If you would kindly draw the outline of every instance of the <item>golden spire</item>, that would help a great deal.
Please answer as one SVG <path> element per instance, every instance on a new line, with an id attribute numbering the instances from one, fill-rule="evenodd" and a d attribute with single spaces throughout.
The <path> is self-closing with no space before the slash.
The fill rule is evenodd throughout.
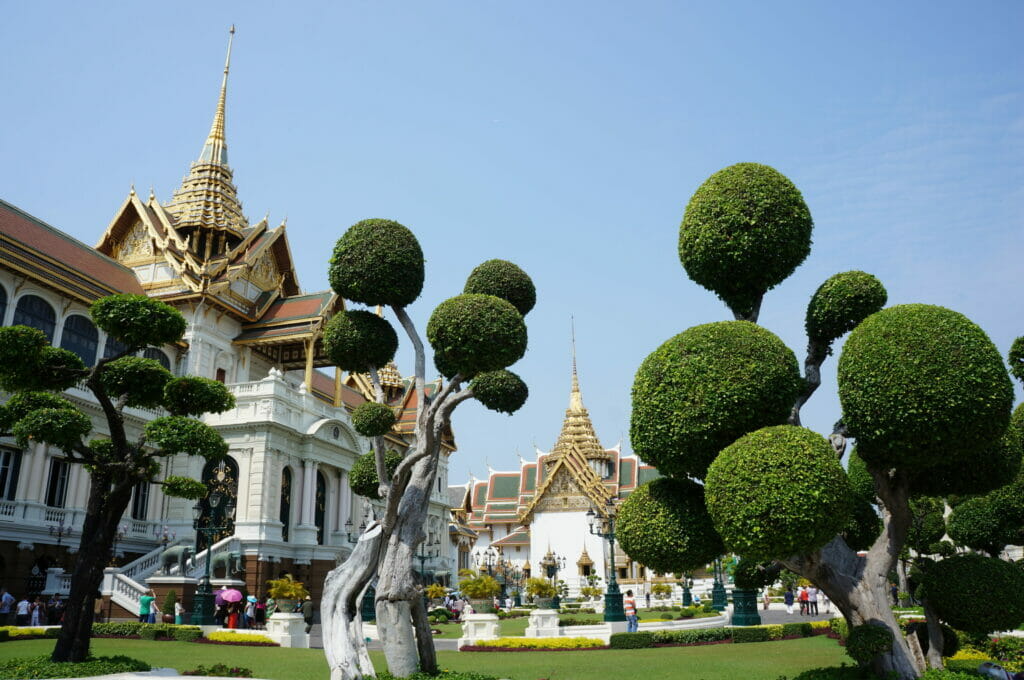
<path id="1" fill-rule="evenodd" d="M 588 412 L 583 403 L 581 391 L 579 385 L 576 363 L 574 320 L 572 330 L 572 375 L 569 407 L 566 412 L 561 431 L 552 451 L 551 462 L 564 455 L 575 446 L 587 459 L 609 459 L 609 455 L 597 438 Z"/>
<path id="2" fill-rule="evenodd" d="M 572 373 L 569 411 L 579 413 L 585 412 L 578 381 L 576 355 L 574 317 L 571 317 L 571 342 L 572 364 Z"/>
<path id="3" fill-rule="evenodd" d="M 235 28 L 233 24 L 229 31 L 229 40 L 221 87 L 215 114 L 208 137 L 205 143 L 199 159 L 200 162 L 215 163 L 223 165 L 227 165 L 227 149 L 225 131 L 225 120 L 226 90 L 230 64 L 231 50 Z"/>

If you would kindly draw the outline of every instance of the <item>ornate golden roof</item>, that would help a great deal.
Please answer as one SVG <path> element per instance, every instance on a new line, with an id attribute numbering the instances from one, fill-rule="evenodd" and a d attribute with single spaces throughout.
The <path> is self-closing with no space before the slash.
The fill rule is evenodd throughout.
<path id="1" fill-rule="evenodd" d="M 240 241 L 248 225 L 233 181 L 233 174 L 227 163 L 227 148 L 225 130 L 226 89 L 234 30 L 232 25 L 219 97 L 212 125 L 198 160 L 192 163 L 188 174 L 165 207 L 174 219 L 177 230 L 189 239 L 188 248 L 204 261 L 223 255 Z"/>
<path id="2" fill-rule="evenodd" d="M 400 374 L 394 361 L 390 361 L 386 366 L 378 370 L 378 376 L 383 387 L 400 388 L 404 387 L 404 382 Z"/>
<path id="3" fill-rule="evenodd" d="M 601 444 L 596 436 L 588 411 L 584 406 L 578 380 L 575 357 L 573 356 L 572 377 L 569 407 L 566 411 L 561 431 L 552 451 L 553 456 L 548 460 L 552 462 L 565 456 L 575 446 L 586 459 L 610 460 L 612 456 Z"/>

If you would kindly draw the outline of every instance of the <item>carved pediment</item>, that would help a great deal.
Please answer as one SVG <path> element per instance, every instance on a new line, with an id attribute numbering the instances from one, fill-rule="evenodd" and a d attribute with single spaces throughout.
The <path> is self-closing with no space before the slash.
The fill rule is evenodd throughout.
<path id="1" fill-rule="evenodd" d="M 141 220 L 137 220 L 128 231 L 125 236 L 115 247 L 115 258 L 122 263 L 129 263 L 142 260 L 152 259 L 154 255 L 153 241 L 148 229 Z"/>
<path id="2" fill-rule="evenodd" d="M 278 267 L 269 249 L 261 255 L 251 268 L 253 280 L 265 290 L 276 288 L 279 276 Z"/>
<path id="3" fill-rule="evenodd" d="M 588 510 L 592 504 L 590 499 L 578 484 L 569 470 L 564 466 L 560 466 L 555 472 L 549 483 L 544 490 L 543 495 L 533 507 L 533 512 L 551 512 Z"/>

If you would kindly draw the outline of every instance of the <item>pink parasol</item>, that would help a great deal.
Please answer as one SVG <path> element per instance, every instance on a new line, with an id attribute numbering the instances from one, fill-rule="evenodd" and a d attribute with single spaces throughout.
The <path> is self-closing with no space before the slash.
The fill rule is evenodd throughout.
<path id="1" fill-rule="evenodd" d="M 223 591 L 222 592 L 222 599 L 226 602 L 232 603 L 241 601 L 243 597 L 242 593 L 236 589 L 228 589 Z"/>

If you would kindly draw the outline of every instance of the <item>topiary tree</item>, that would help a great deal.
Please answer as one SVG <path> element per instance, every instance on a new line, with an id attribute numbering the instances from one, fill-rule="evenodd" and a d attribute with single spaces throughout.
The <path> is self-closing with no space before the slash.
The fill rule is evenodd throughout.
<path id="1" fill-rule="evenodd" d="M 903 305 L 886 309 L 885 287 L 872 275 L 855 270 L 829 277 L 811 297 L 805 320 L 808 342 L 802 377 L 792 352 L 773 334 L 755 325 L 764 294 L 790 275 L 809 253 L 812 219 L 797 189 L 777 171 L 757 164 L 738 164 L 716 173 L 697 190 L 687 207 L 679 233 L 680 260 L 691 279 L 720 296 L 737 320 L 696 326 L 672 338 L 645 359 L 636 373 L 630 431 L 633 448 L 644 460 L 675 480 L 703 480 L 707 511 L 726 548 L 757 561 L 774 560 L 823 589 L 854 629 L 868 623 L 883 629 L 861 634 L 892 640 L 891 653 L 870 652 L 870 664 L 878 674 L 912 679 L 919 675 L 888 603 L 889 575 L 909 539 L 917 546 L 936 536 L 930 513 L 912 511 L 911 497 L 987 492 L 1007 482 L 1013 459 L 1000 444 L 1010 419 L 1013 393 L 1005 365 L 984 332 L 959 313 L 930 305 Z M 828 439 L 800 427 L 800 409 L 820 385 L 820 367 L 845 333 L 849 333 L 839 361 L 839 393 L 843 415 Z M 636 523 L 621 523 L 620 537 L 626 551 L 640 561 L 653 557 L 667 563 L 685 556 L 684 550 L 661 540 L 665 554 L 647 555 Z M 851 435 L 858 442 L 846 475 L 839 464 Z M 1021 374 L 1024 343 L 1016 343 L 1010 365 Z M 685 527 L 686 518 L 672 520 Z"/>
<path id="2" fill-rule="evenodd" d="M 439 303 L 426 325 L 426 336 L 433 350 L 435 365 L 446 380 L 439 380 L 435 389 L 427 390 L 425 346 L 406 307 L 419 297 L 424 277 L 422 249 L 411 231 L 394 221 L 374 219 L 357 222 L 337 242 L 328 268 L 331 287 L 350 303 L 390 307 L 409 339 L 415 354 L 414 385 L 417 409 L 414 444 L 404 455 L 385 453 L 384 436 L 395 423 L 386 401 L 377 371 L 391 361 L 398 346 L 397 335 L 388 320 L 366 310 L 350 310 L 335 316 L 325 329 L 324 351 L 340 369 L 369 374 L 377 398 L 352 412 L 356 429 L 373 440 L 373 452 L 358 460 L 351 473 L 352 489 L 362 495 L 383 500 L 383 515 L 366 528 L 348 559 L 326 577 L 322 605 L 325 651 L 334 680 L 359 679 L 373 674 L 359 619 L 359 596 L 376 576 L 376 620 L 390 673 L 403 678 L 419 670 L 435 674 L 437 667 L 428 618 L 411 558 L 425 537 L 424 525 L 439 460 L 442 436 L 450 427 L 451 414 L 458 404 L 474 398 L 491 410 L 513 413 L 526 401 L 528 391 L 523 379 L 506 369 L 524 355 L 528 339 L 524 316 L 535 304 L 536 293 L 532 281 L 517 265 L 501 260 L 488 260 L 472 271 L 461 294 Z"/>
<path id="3" fill-rule="evenodd" d="M 48 346 L 44 333 L 26 326 L 0 327 L 0 386 L 14 394 L 0 409 L 0 436 L 13 436 L 21 447 L 38 442 L 59 450 L 68 462 L 83 465 L 90 474 L 90 493 L 79 546 L 75 559 L 68 602 L 57 643 L 52 654 L 52 661 L 84 661 L 89 653 L 95 595 L 101 584 L 119 522 L 130 501 L 133 488 L 141 482 L 160 484 L 167 495 L 195 499 L 204 497 L 207 487 L 195 479 L 162 475 L 161 459 L 178 454 L 197 455 L 213 461 L 227 454 L 227 445 L 217 432 L 194 417 L 209 412 L 222 412 L 234 406 L 234 398 L 221 383 L 197 377 L 175 377 L 156 361 L 133 356 L 145 348 L 180 342 L 185 330 L 185 319 L 173 307 L 140 295 L 116 295 L 96 300 L 89 310 L 95 324 L 124 345 L 122 353 L 100 360 L 90 369 L 74 354 Z M 92 392 L 102 412 L 106 431 L 88 440 L 95 427 L 89 417 L 58 392 L 80 383 Z M 131 437 L 125 423 L 124 407 L 162 407 L 170 414 L 149 422 L 140 435 Z"/>

